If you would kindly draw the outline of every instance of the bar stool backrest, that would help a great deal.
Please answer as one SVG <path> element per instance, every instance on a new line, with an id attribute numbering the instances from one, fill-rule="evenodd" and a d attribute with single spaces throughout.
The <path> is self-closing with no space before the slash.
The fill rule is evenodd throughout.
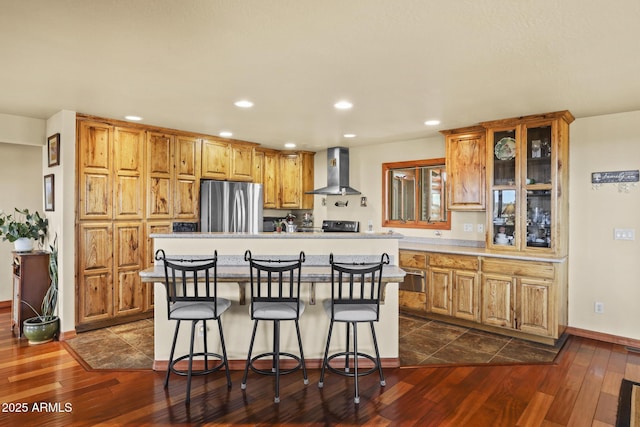
<path id="1" fill-rule="evenodd" d="M 214 251 L 214 256 L 206 258 L 167 258 L 163 249 L 159 249 L 155 255 L 155 259 L 163 262 L 165 274 L 165 285 L 167 296 L 168 313 L 170 318 L 172 306 L 177 303 L 215 302 L 217 297 L 217 251 Z M 214 317 L 218 318 L 217 305 L 213 303 Z"/>
<path id="2" fill-rule="evenodd" d="M 289 302 L 296 303 L 297 317 L 300 315 L 298 302 L 300 298 L 301 268 L 302 264 L 305 260 L 305 255 L 302 250 L 297 259 L 281 259 L 277 258 L 269 259 L 265 259 L 253 258 L 249 249 L 245 253 L 244 259 L 249 262 L 250 267 L 251 299 L 252 303 L 259 302 Z M 254 313 L 252 309 L 251 313 L 252 319 Z"/>
<path id="3" fill-rule="evenodd" d="M 355 263 L 335 262 L 333 254 L 330 254 L 331 276 L 331 290 L 332 294 L 331 301 L 331 315 L 334 319 L 336 305 L 347 304 L 351 306 L 365 305 L 374 306 L 376 313 L 376 321 L 379 317 L 379 308 L 382 285 L 382 276 L 383 266 L 390 263 L 388 254 L 383 253 L 379 262 L 367 263 Z"/>

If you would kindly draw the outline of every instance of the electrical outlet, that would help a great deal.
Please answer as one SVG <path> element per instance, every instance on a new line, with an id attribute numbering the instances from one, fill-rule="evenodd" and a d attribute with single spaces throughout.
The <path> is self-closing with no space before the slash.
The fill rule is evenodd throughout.
<path id="1" fill-rule="evenodd" d="M 614 240 L 631 240 L 631 241 L 635 240 L 635 229 L 629 229 L 615 228 L 614 231 Z"/>
<path id="2" fill-rule="evenodd" d="M 594 305 L 594 312 L 600 314 L 604 313 L 604 303 L 602 302 L 595 302 Z"/>
<path id="3" fill-rule="evenodd" d="M 477 232 L 479 233 L 483 233 L 484 231 L 484 224 L 477 224 Z"/>
<path id="4" fill-rule="evenodd" d="M 464 226 L 464 232 L 472 232 L 473 230 L 473 224 L 469 223 L 465 223 Z"/>

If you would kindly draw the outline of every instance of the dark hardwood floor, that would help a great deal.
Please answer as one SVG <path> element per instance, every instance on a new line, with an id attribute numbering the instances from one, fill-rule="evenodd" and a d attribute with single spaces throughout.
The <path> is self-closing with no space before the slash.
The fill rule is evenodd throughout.
<path id="1" fill-rule="evenodd" d="M 233 388 L 227 390 L 224 374 L 217 373 L 204 378 L 194 378 L 190 407 L 184 404 L 185 380 L 172 375 L 168 390 L 163 389 L 164 372 L 147 371 L 86 371 L 59 341 L 32 347 L 12 335 L 9 325 L 9 311 L 0 309 L 0 425 L 159 425 L 178 424 L 301 425 L 504 426 L 600 426 L 615 425 L 619 387 L 623 378 L 640 381 L 640 354 L 629 352 L 622 346 L 571 336 L 554 364 L 538 365 L 431 367 L 385 369 L 386 387 L 380 387 L 376 374 L 361 378 L 361 404 L 353 405 L 352 380 L 327 373 L 323 390 L 317 388 L 320 370 L 309 370 L 310 385 L 304 386 L 300 372 L 282 377 L 280 404 L 273 404 L 273 378 L 250 374 L 246 391 L 240 388 L 242 371 L 232 371 Z"/>

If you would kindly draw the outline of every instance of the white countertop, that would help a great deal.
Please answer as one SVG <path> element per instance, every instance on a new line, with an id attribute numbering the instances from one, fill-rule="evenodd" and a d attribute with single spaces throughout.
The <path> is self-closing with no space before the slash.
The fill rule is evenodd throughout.
<path id="1" fill-rule="evenodd" d="M 258 233 L 226 232 L 178 232 L 176 233 L 155 233 L 150 235 L 151 238 L 174 238 L 178 239 L 183 238 L 214 239 L 232 239 L 236 238 L 251 239 L 402 239 L 404 236 L 398 233 L 373 233 L 331 232 L 296 232 L 292 233 L 262 232 Z"/>

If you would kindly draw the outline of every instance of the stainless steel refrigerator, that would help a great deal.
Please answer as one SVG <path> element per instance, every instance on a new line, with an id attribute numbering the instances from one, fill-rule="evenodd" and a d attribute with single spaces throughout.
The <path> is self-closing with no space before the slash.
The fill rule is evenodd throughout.
<path id="1" fill-rule="evenodd" d="M 263 204 L 262 185 L 253 183 L 206 180 L 202 180 L 200 190 L 200 218 L 201 232 L 257 232 L 262 231 L 263 221 Z"/>

